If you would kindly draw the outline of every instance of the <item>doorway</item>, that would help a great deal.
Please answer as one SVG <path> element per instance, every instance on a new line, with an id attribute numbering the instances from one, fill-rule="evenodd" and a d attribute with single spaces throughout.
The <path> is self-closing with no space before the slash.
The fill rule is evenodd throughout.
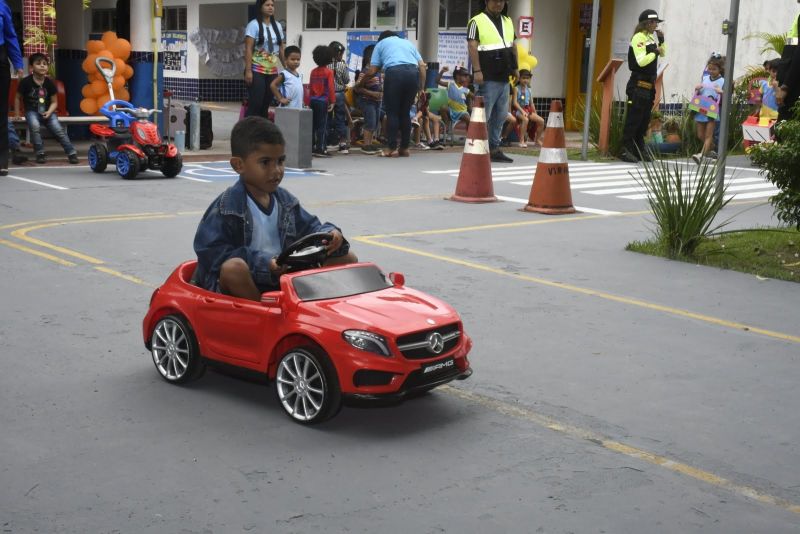
<path id="1" fill-rule="evenodd" d="M 582 127 L 583 117 L 582 111 L 589 79 L 588 67 L 589 60 L 592 12 L 592 0 L 571 0 L 570 28 L 569 33 L 567 65 L 565 123 L 567 129 L 574 130 Z M 592 76 L 595 90 L 599 87 L 596 81 L 597 77 L 606 65 L 611 57 L 611 45 L 614 8 L 614 0 L 599 0 L 600 4 L 595 66 Z"/>

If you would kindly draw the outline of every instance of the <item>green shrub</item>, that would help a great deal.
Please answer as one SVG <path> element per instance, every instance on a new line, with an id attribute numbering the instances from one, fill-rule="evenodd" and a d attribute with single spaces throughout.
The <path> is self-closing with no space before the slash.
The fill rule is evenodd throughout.
<path id="1" fill-rule="evenodd" d="M 800 229 L 800 100 L 792 108 L 793 119 L 784 121 L 778 124 L 775 129 L 776 143 L 761 143 L 754 146 L 750 154 L 752 159 L 761 169 L 761 174 L 766 176 L 779 190 L 778 194 L 769 199 L 775 209 L 776 217 L 788 225 Z"/>
<path id="2" fill-rule="evenodd" d="M 625 121 L 625 105 L 624 101 L 612 101 L 609 132 L 609 155 L 618 157 L 622 150 L 622 137 Z M 602 94 L 599 92 L 595 92 L 592 102 L 592 108 L 590 113 L 589 136 L 589 140 L 596 149 L 599 144 L 599 138 L 602 101 Z M 585 100 L 579 102 L 575 107 L 575 111 L 573 115 L 573 120 L 575 125 L 582 130 L 585 116 Z"/>
<path id="3" fill-rule="evenodd" d="M 676 162 L 656 160 L 643 163 L 643 169 L 630 173 L 634 178 L 647 192 L 649 205 L 655 219 L 655 238 L 663 253 L 670 258 L 690 256 L 703 239 L 727 225 L 729 221 L 725 221 L 711 228 L 717 214 L 730 200 L 723 200 L 724 194 L 716 195 L 716 179 L 717 165 L 706 162 L 698 166 L 687 167 Z"/>

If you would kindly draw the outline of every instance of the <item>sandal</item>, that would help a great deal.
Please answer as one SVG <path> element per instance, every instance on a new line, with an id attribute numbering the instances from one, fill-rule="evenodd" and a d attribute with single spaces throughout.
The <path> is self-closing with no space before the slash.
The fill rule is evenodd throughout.
<path id="1" fill-rule="evenodd" d="M 395 158 L 399 155 L 397 151 L 396 150 L 392 151 L 388 150 L 381 150 L 378 154 L 379 157 L 388 157 Z"/>
<path id="2" fill-rule="evenodd" d="M 407 148 L 402 148 L 398 150 L 397 155 L 400 157 L 409 157 L 410 155 L 409 149 Z"/>

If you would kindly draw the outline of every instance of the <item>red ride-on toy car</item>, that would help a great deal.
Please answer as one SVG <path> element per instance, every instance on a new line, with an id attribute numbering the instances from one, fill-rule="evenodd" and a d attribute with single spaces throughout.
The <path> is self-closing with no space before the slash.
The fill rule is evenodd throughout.
<path id="1" fill-rule="evenodd" d="M 163 142 L 159 133 L 157 125 L 148 120 L 151 115 L 160 111 L 153 109 L 137 108 L 127 101 L 114 99 L 112 82 L 117 68 L 114 61 L 104 57 L 97 57 L 96 66 L 107 81 L 111 100 L 102 106 L 100 112 L 109 118 L 110 125 L 94 124 L 90 125 L 90 132 L 102 140 L 92 144 L 88 151 L 88 159 L 90 167 L 94 172 L 100 173 L 104 172 L 109 162 L 115 164 L 117 172 L 123 179 L 134 179 L 140 171 L 150 169 L 159 170 L 167 177 L 171 178 L 176 176 L 182 168 L 182 157 L 175 145 Z M 108 68 L 103 67 L 102 63 L 110 64 Z"/>
<path id="2" fill-rule="evenodd" d="M 143 324 L 143 339 L 159 374 L 169 383 L 182 384 L 202 376 L 207 365 L 242 368 L 274 383 L 279 404 L 294 421 L 303 424 L 319 423 L 337 414 L 343 402 L 397 402 L 456 379 L 463 380 L 473 374 L 467 356 L 472 346 L 457 312 L 444 301 L 405 286 L 403 274 L 384 274 L 375 264 L 363 263 L 318 268 L 326 254 L 325 245 L 331 234 L 313 234 L 293 243 L 276 260 L 294 270 L 280 277 L 280 290 L 263 293 L 260 303 L 204 290 L 191 282 L 197 261 L 183 262 L 153 294 Z"/>

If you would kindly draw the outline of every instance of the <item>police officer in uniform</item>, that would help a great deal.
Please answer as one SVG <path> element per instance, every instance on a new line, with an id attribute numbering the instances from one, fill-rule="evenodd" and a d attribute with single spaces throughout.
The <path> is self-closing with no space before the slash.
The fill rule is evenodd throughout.
<path id="1" fill-rule="evenodd" d="M 798 52 L 798 27 L 800 24 L 800 16 L 798 16 L 788 34 L 782 56 L 781 65 L 778 72 L 778 77 L 779 89 L 776 93 L 776 98 L 779 105 L 779 120 L 793 119 L 791 109 L 800 96 L 800 52 Z"/>
<path id="2" fill-rule="evenodd" d="M 628 162 L 637 162 L 643 158 L 649 161 L 653 158 L 644 146 L 644 136 L 648 127 L 655 98 L 655 83 L 657 75 L 658 58 L 664 56 L 666 52 L 663 33 L 656 28 L 662 21 L 655 10 L 647 9 L 641 13 L 628 50 L 628 64 L 631 74 L 626 90 L 628 100 L 627 115 L 623 132 L 621 160 Z"/>
<path id="3" fill-rule="evenodd" d="M 496 162 L 514 162 L 506 155 L 499 149 L 502 130 L 509 108 L 509 77 L 518 78 L 518 64 L 516 48 L 514 44 L 515 37 L 513 21 L 506 15 L 507 9 L 506 0 L 485 0 L 485 10 L 470 20 L 467 29 L 468 50 L 473 69 L 474 82 L 478 87 L 477 95 L 483 96 L 489 137 L 490 159 Z"/>

